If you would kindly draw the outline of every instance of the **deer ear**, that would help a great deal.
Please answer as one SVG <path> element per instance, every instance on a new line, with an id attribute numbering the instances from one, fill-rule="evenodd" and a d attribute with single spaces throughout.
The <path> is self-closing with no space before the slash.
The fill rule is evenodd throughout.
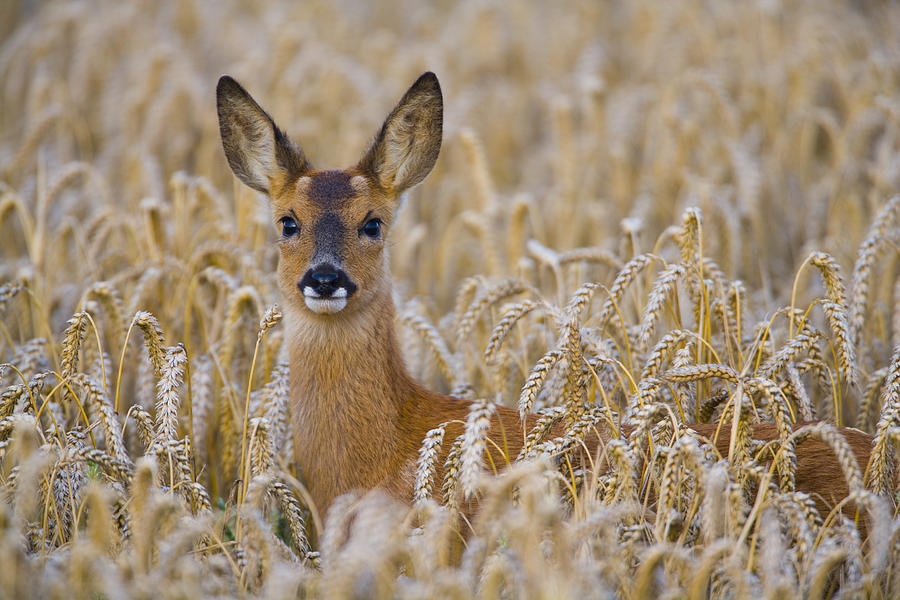
<path id="1" fill-rule="evenodd" d="M 384 189 L 398 194 L 422 181 L 433 168 L 440 150 L 442 138 L 443 104 L 439 82 L 434 73 L 426 72 L 413 84 L 387 118 L 371 146 L 357 167 L 374 180 Z"/>
<path id="2" fill-rule="evenodd" d="M 234 174 L 250 187 L 258 191 L 268 194 L 275 183 L 282 182 L 291 176 L 298 176 L 309 170 L 309 165 L 301 149 L 289 139 L 275 124 L 271 117 L 259 106 L 245 89 L 232 78 L 226 75 L 219 79 L 217 87 L 217 108 L 220 132 L 226 157 Z"/>

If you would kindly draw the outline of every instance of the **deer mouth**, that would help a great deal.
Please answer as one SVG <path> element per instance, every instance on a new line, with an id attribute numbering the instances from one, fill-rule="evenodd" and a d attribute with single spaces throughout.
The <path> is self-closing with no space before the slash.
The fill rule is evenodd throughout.
<path id="1" fill-rule="evenodd" d="M 305 286 L 303 289 L 304 300 L 307 307 L 312 311 L 318 314 L 335 314 L 347 306 L 348 293 L 347 289 L 342 287 L 334 289 L 330 295 L 324 296 L 315 291 L 311 286 Z"/>

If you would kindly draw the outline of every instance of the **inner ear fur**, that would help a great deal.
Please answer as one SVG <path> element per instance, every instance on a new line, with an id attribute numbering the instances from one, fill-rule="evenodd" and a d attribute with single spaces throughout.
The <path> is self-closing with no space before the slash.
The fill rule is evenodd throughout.
<path id="1" fill-rule="evenodd" d="M 275 124 L 273 120 L 238 82 L 225 74 L 219 80 L 217 86 L 217 109 L 221 139 L 228 163 L 235 175 L 244 183 L 255 190 L 268 194 L 274 185 L 293 177 L 298 177 L 310 170 L 310 166 L 299 146 L 291 141 Z"/>
<path id="2" fill-rule="evenodd" d="M 386 119 L 380 131 L 358 166 L 359 170 L 374 180 L 381 188 L 398 194 L 419 183 L 430 173 L 439 155 L 442 139 L 443 105 L 441 89 L 437 78 L 433 72 L 426 72 L 417 79 Z"/>

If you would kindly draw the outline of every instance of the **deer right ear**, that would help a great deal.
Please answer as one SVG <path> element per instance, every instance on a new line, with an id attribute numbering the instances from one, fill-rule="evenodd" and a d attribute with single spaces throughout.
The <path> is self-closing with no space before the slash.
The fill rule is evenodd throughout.
<path id="1" fill-rule="evenodd" d="M 217 87 L 217 108 L 220 132 L 225 154 L 232 171 L 244 183 L 255 190 L 268 194 L 274 185 L 280 184 L 292 176 L 299 176 L 309 170 L 309 165 L 301 149 L 295 144 L 277 127 L 272 119 L 254 100 L 244 88 L 229 76 L 225 75 L 219 79 Z"/>
<path id="2" fill-rule="evenodd" d="M 433 168 L 440 150 L 442 138 L 443 104 L 440 86 L 434 73 L 426 72 L 413 84 L 387 118 L 371 146 L 357 167 L 376 181 L 382 188 L 399 194 L 422 181 Z"/>

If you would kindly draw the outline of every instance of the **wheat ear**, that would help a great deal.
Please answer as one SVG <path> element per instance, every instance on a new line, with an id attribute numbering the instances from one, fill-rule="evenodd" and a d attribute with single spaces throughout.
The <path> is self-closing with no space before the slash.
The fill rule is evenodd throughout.
<path id="1" fill-rule="evenodd" d="M 854 345 L 859 345 L 868 297 L 871 273 L 875 261 L 880 253 L 887 245 L 889 238 L 889 229 L 893 226 L 900 203 L 900 195 L 890 198 L 881 209 L 873 222 L 865 239 L 860 246 L 857 254 L 857 258 L 853 268 L 849 314 L 849 322 L 852 341 Z"/>
<path id="2" fill-rule="evenodd" d="M 563 355 L 563 351 L 554 349 L 547 352 L 535 365 L 532 369 L 521 391 L 518 403 L 519 412 L 523 419 L 527 413 L 531 412 L 536 398 L 546 378 L 551 370 Z"/>
<path id="3" fill-rule="evenodd" d="M 894 466 L 890 443 L 890 432 L 900 421 L 900 344 L 893 351 L 885 382 L 882 387 L 881 398 L 882 407 L 871 454 L 866 470 L 866 482 L 875 493 L 886 494 L 891 490 Z"/>
<path id="4" fill-rule="evenodd" d="M 488 289 L 476 297 L 466 312 L 460 319 L 457 328 L 457 337 L 459 346 L 462 347 L 482 312 L 488 307 L 508 297 L 522 293 L 531 289 L 530 284 L 519 280 L 509 279 L 503 281 Z"/>
<path id="5" fill-rule="evenodd" d="M 82 311 L 76 314 L 68 321 L 64 336 L 60 361 L 60 372 L 63 379 L 71 377 L 77 369 L 78 363 L 78 354 L 85 336 L 88 319 L 88 314 Z"/>
<path id="6" fill-rule="evenodd" d="M 646 254 L 642 254 L 630 259 L 619 272 L 608 292 L 608 298 L 604 303 L 597 318 L 598 326 L 602 329 L 619 308 L 625 291 L 628 287 L 637 277 L 655 258 L 653 255 Z"/>
<path id="7" fill-rule="evenodd" d="M 421 335 L 436 360 L 438 368 L 446 381 L 455 382 L 457 378 L 458 367 L 442 336 L 435 326 L 422 316 L 410 311 L 404 311 L 401 315 L 401 320 L 412 329 Z"/>
<path id="8" fill-rule="evenodd" d="M 484 358 L 487 363 L 493 363 L 496 359 L 496 355 L 500 347 L 509 334 L 516 322 L 537 308 L 542 305 L 538 302 L 530 300 L 525 300 L 508 308 L 499 321 L 490 335 L 488 343 L 484 353 Z"/>
<path id="9" fill-rule="evenodd" d="M 810 257 L 810 262 L 819 268 L 826 285 L 828 300 L 822 304 L 829 321 L 832 331 L 837 339 L 837 349 L 839 364 L 848 384 L 855 385 L 858 379 L 854 345 L 851 337 L 849 321 L 847 315 L 846 292 L 840 273 L 840 269 L 833 257 L 823 252 L 815 252 Z"/>
<path id="10" fill-rule="evenodd" d="M 179 389 L 183 381 L 187 356 L 184 346 L 180 344 L 177 346 L 165 348 L 164 352 L 163 365 L 157 387 L 156 418 L 156 435 L 159 440 L 171 441 L 177 438 L 178 410 L 180 403 Z"/>
<path id="11" fill-rule="evenodd" d="M 417 462 L 416 477 L 414 492 L 414 502 L 419 506 L 431 497 L 439 458 L 446 430 L 447 423 L 443 423 L 438 427 L 428 431 L 421 445 Z"/>
<path id="12" fill-rule="evenodd" d="M 464 499 L 468 500 L 475 492 L 479 475 L 483 469 L 483 457 L 487 444 L 487 434 L 491 424 L 491 417 L 496 408 L 493 404 L 485 400 L 479 400 L 472 404 L 468 413 L 462 445 L 460 449 L 460 468 L 459 483 L 462 489 Z"/>

